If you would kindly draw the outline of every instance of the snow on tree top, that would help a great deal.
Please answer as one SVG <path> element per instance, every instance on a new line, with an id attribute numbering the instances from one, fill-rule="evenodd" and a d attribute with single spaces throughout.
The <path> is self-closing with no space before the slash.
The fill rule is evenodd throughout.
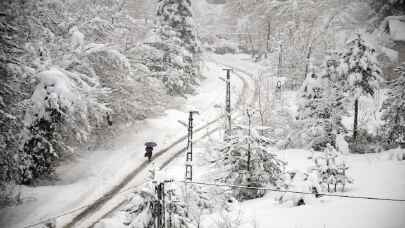
<path id="1" fill-rule="evenodd" d="M 73 103 L 77 98 L 77 94 L 73 93 L 73 86 L 70 80 L 67 75 L 60 70 L 55 68 L 50 68 L 52 69 L 45 71 L 41 72 L 36 76 L 40 79 L 40 83 L 37 86 L 31 98 L 31 102 L 33 103 L 33 107 L 32 112 L 35 114 L 36 118 L 46 118 L 46 108 L 53 107 L 51 108 L 59 109 L 63 108 L 66 109 L 71 107 Z M 35 119 L 30 118 L 31 115 L 27 115 L 25 120 L 26 124 L 32 123 Z"/>

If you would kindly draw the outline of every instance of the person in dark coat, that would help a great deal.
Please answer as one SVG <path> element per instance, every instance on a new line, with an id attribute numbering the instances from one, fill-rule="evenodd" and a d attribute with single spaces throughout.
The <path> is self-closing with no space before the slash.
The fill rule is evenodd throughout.
<path id="1" fill-rule="evenodd" d="M 149 162 L 151 161 L 152 154 L 153 150 L 153 147 L 151 146 L 146 146 L 145 149 L 146 153 L 145 151 L 145 157 L 147 157 Z"/>

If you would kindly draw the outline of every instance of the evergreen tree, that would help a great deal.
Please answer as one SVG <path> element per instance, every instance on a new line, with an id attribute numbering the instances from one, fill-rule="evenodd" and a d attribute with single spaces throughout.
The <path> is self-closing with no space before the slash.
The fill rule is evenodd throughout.
<path id="1" fill-rule="evenodd" d="M 385 122 L 383 129 L 390 144 L 405 143 L 405 62 L 396 70 L 401 76 L 395 80 L 388 82 L 388 89 L 387 97 L 384 102 L 382 108 L 383 113 L 382 118 Z"/>
<path id="2" fill-rule="evenodd" d="M 191 4 L 190 0 L 159 0 L 159 6 L 158 4 L 157 14 L 159 21 L 159 33 L 163 40 L 167 40 L 171 39 L 176 40 L 179 46 L 186 48 L 191 54 L 197 53 L 198 50 L 197 39 L 194 28 L 192 17 L 192 13 Z"/>
<path id="3" fill-rule="evenodd" d="M 24 184 L 31 184 L 34 179 L 47 175 L 52 174 L 55 160 L 57 160 L 61 151 L 60 148 L 56 149 L 61 139 L 60 134 L 58 134 L 57 130 L 63 122 L 62 113 L 56 109 L 49 109 L 48 112 L 50 118 L 45 118 L 43 117 L 37 120 L 30 126 L 26 130 L 28 139 L 24 142 L 22 150 L 19 153 L 19 160 L 20 164 L 19 169 L 21 173 L 21 182 Z"/>
<path id="4" fill-rule="evenodd" d="M 353 142 L 356 140 L 358 129 L 358 117 L 359 97 L 364 94 L 373 96 L 376 90 L 379 86 L 379 81 L 382 81 L 382 72 L 378 65 L 375 50 L 358 34 L 356 38 L 347 43 L 347 50 L 342 55 L 341 62 L 339 69 L 341 76 L 346 82 L 346 88 L 351 92 L 355 99 L 354 108 Z"/>
<path id="5" fill-rule="evenodd" d="M 157 9 L 157 14 L 158 20 L 156 29 L 149 38 L 148 43 L 153 47 L 158 50 L 146 64 L 150 70 L 155 72 L 157 77 L 161 79 L 168 89 L 170 94 L 182 94 L 192 91 L 191 84 L 196 84 L 196 77 L 198 72 L 197 61 L 198 53 L 200 52 L 195 31 L 192 17 L 191 4 L 190 0 L 160 0 Z"/>
<path id="6" fill-rule="evenodd" d="M 326 129 L 326 126 L 331 126 L 327 123 L 329 123 L 330 112 L 329 112 L 328 108 L 324 102 L 324 95 L 325 91 L 322 85 L 322 79 L 313 72 L 307 78 L 304 82 L 302 89 L 301 100 L 300 105 L 298 109 L 299 115 L 299 119 L 302 123 L 303 128 L 303 132 L 300 132 L 304 139 L 304 141 L 309 141 L 312 148 L 319 150 L 328 143 L 331 143 L 330 137 L 327 136 L 331 129 Z"/>
<path id="7" fill-rule="evenodd" d="M 225 169 L 226 175 L 219 178 L 226 183 L 254 187 L 263 187 L 269 184 L 276 185 L 279 183 L 280 177 L 285 163 L 277 158 L 274 154 L 270 152 L 268 147 L 271 143 L 269 139 L 259 134 L 260 130 L 254 128 L 250 130 L 244 126 L 237 126 L 233 129 L 233 133 L 230 139 L 223 143 L 221 147 L 219 147 L 219 153 L 223 156 L 220 160 L 220 167 Z M 234 195 L 237 199 L 242 200 L 251 199 L 263 196 L 264 192 L 254 189 L 234 189 Z"/>
<path id="8" fill-rule="evenodd" d="M 301 102 L 298 110 L 299 114 L 299 118 L 297 118 L 303 122 L 303 130 L 299 134 L 304 138 L 304 143 L 307 144 L 310 142 L 311 147 L 316 150 L 320 150 L 326 147 L 327 143 L 335 146 L 336 140 L 336 135 L 345 130 L 341 122 L 342 116 L 347 115 L 345 108 L 345 98 L 341 84 L 339 80 L 336 65 L 336 61 L 333 59 L 327 59 L 326 63 L 322 67 L 323 71 L 318 75 L 313 72 L 309 74 L 303 84 L 301 92 Z"/>
<path id="9" fill-rule="evenodd" d="M 125 217 L 124 225 L 136 228 L 145 228 L 156 227 L 156 224 L 158 216 L 164 214 L 168 215 L 170 221 L 165 221 L 175 227 L 186 227 L 184 228 L 192 227 L 192 221 L 186 204 L 196 204 L 198 201 L 193 196 L 191 202 L 186 202 L 181 194 L 181 187 L 175 183 L 166 183 L 164 189 L 159 183 L 164 181 L 164 176 L 162 172 L 155 167 L 151 168 L 149 171 L 149 176 L 147 176 L 146 181 L 142 186 L 130 195 L 128 202 L 121 211 L 124 212 Z M 195 194 L 195 188 L 188 186 L 189 187 L 188 191 Z M 165 198 L 160 198 L 158 197 L 163 194 Z M 164 208 L 162 207 L 163 201 L 166 205 Z"/>

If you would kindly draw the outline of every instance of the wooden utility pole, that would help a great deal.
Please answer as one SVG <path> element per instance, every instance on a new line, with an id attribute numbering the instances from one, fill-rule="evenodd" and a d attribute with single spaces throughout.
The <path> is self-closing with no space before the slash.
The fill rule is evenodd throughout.
<path id="1" fill-rule="evenodd" d="M 155 205 L 156 219 L 156 223 L 155 224 L 157 228 L 165 228 L 165 197 L 164 182 L 160 183 L 155 187 L 155 189 L 157 196 L 157 200 Z"/>
<path id="2" fill-rule="evenodd" d="M 308 52 L 307 54 L 306 65 L 304 79 L 305 80 L 308 74 L 310 61 L 312 49 L 312 46 L 309 46 Z"/>
<path id="3" fill-rule="evenodd" d="M 277 76 L 280 77 L 281 77 L 281 73 L 282 61 L 283 48 L 281 43 L 280 45 L 279 56 L 279 60 L 277 72 Z"/>
<path id="4" fill-rule="evenodd" d="M 266 42 L 266 52 L 269 53 L 270 51 L 270 47 L 271 31 L 271 23 L 269 19 L 267 22 L 267 27 Z"/>
<path id="5" fill-rule="evenodd" d="M 230 136 L 231 134 L 232 129 L 231 122 L 231 93 L 230 76 L 230 72 L 233 70 L 230 68 L 225 68 L 224 71 L 226 71 L 226 97 L 225 104 L 226 120 L 227 118 L 226 125 L 226 129 L 225 131 L 226 135 Z"/>
<path id="6" fill-rule="evenodd" d="M 256 86 L 258 89 L 258 98 L 259 112 L 261 123 L 261 136 L 263 136 L 264 132 L 264 128 L 263 130 L 264 124 L 263 109 L 261 97 L 262 97 L 262 89 L 263 76 L 262 72 L 260 72 L 258 77 L 258 81 Z"/>
<path id="7" fill-rule="evenodd" d="M 156 199 L 153 203 L 153 211 L 152 215 L 154 216 L 154 228 L 166 228 L 166 198 L 165 183 L 170 183 L 174 181 L 172 180 L 163 180 L 165 181 L 159 183 L 155 186 L 155 190 L 157 201 Z M 172 226 L 172 221 L 171 217 L 172 213 L 172 210 L 174 206 L 171 195 L 174 192 L 171 190 L 168 191 L 169 199 L 169 204 L 168 208 L 169 214 L 169 224 L 168 222 L 169 228 L 173 227 Z"/>
<path id="8" fill-rule="evenodd" d="M 248 109 L 246 111 L 248 118 L 248 137 L 249 135 L 248 140 L 248 157 L 247 166 L 247 170 L 250 171 L 250 167 L 251 153 L 251 143 L 250 145 L 251 141 L 251 119 L 253 112 L 249 112 L 251 111 Z"/>
<path id="9" fill-rule="evenodd" d="M 359 102 L 357 98 L 356 98 L 354 106 L 354 118 L 353 135 L 353 142 L 355 142 L 357 138 L 357 134 L 358 122 L 358 102 Z"/>

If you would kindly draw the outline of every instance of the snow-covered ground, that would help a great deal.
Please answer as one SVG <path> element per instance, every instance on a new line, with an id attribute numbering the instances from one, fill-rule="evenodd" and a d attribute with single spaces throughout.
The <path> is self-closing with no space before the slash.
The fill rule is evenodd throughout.
<path id="1" fill-rule="evenodd" d="M 2 227 L 20 227 L 80 206 L 96 199 L 113 186 L 129 172 L 143 163 L 143 141 L 153 140 L 158 142 L 160 148 L 163 148 L 184 134 L 185 129 L 177 120 L 186 122 L 188 109 L 198 109 L 202 114 L 195 118 L 198 127 L 222 114 L 224 99 L 224 82 L 218 78 L 224 75 L 223 66 L 207 61 L 203 74 L 207 77 L 198 91 L 198 95 L 190 97 L 178 110 L 168 110 L 162 118 L 149 119 L 138 126 L 138 132 L 134 129 L 118 136 L 112 149 L 87 153 L 76 163 L 70 163 L 59 168 L 61 179 L 58 185 L 23 189 L 23 197 L 33 199 L 25 204 L 0 212 L 4 213 Z M 337 227 L 370 228 L 377 227 L 400 228 L 405 227 L 405 202 L 399 202 L 341 198 L 324 196 L 318 199 L 311 199 L 307 205 L 293 207 L 289 204 L 281 204 L 274 198 L 281 193 L 268 192 L 263 198 L 236 203 L 226 211 L 209 214 L 202 217 L 201 227 L 220 228 L 227 222 L 235 227 L 248 228 L 255 227 L 274 228 L 332 228 Z M 348 174 L 355 182 L 347 186 L 345 192 L 336 194 L 405 199 L 405 162 L 395 159 L 405 150 L 393 150 L 375 154 L 358 155 L 348 154 L 342 155 L 349 167 Z M 218 131 L 194 145 L 193 180 L 209 182 L 211 168 L 207 152 L 212 149 L 213 142 L 222 138 L 222 132 Z M 286 169 L 306 172 L 313 162 L 310 158 L 311 152 L 304 149 L 281 150 L 274 147 L 272 150 L 279 158 L 288 162 Z M 223 56 L 211 55 L 210 58 L 214 61 L 237 67 L 256 75 L 263 70 L 262 66 L 251 62 L 248 55 L 227 55 Z M 179 180 L 184 179 L 184 156 L 180 155 L 164 169 L 165 176 Z M 285 109 L 294 117 L 297 106 L 296 92 L 286 91 L 283 96 Z M 233 77 L 233 97 L 241 91 L 242 82 Z M 147 171 L 143 171 L 131 184 L 142 182 Z M 109 228 L 116 227 L 119 220 L 109 219 L 110 224 Z M 62 218 L 59 224 L 69 221 L 73 216 Z M 154 165 L 160 165 L 168 155 L 156 161 Z M 116 202 L 125 198 L 123 194 Z M 84 227 L 89 224 L 80 224 Z"/>
<path id="2" fill-rule="evenodd" d="M 177 121 L 187 122 L 188 110 L 200 110 L 200 115 L 195 120 L 195 126 L 199 127 L 223 114 L 223 107 L 225 91 L 225 83 L 218 78 L 225 74 L 222 66 L 211 62 L 206 62 L 202 69 L 206 80 L 202 81 L 200 86 L 197 90 L 197 95 L 191 96 L 177 109 L 167 110 L 164 116 L 154 119 L 148 119 L 138 124 L 119 135 L 113 140 L 114 144 L 105 149 L 83 152 L 77 161 L 67 163 L 59 167 L 57 172 L 60 179 L 55 185 L 34 187 L 21 187 L 22 198 L 26 201 L 21 205 L 10 208 L 6 208 L 1 211 L 0 227 L 22 227 L 85 205 L 94 201 L 115 186 L 130 172 L 145 162 L 143 145 L 145 141 L 154 141 L 158 143 L 157 151 L 168 146 L 174 141 L 186 134 L 186 128 Z M 233 87 L 232 91 L 233 96 L 237 97 L 242 89 L 242 81 L 235 77 L 232 81 Z M 69 215 L 59 220 L 69 221 Z M 232 102 L 237 102 L 236 98 Z"/>
<path id="3" fill-rule="evenodd" d="M 201 227 L 220 228 L 226 223 L 233 225 L 229 227 L 258 228 L 319 228 L 371 228 L 375 227 L 400 228 L 405 227 L 405 202 L 381 201 L 365 199 L 353 199 L 324 196 L 318 199 L 313 198 L 307 205 L 293 207 L 286 203 L 281 204 L 274 198 L 281 193 L 267 192 L 264 198 L 246 201 L 239 204 L 235 204 L 232 210 L 217 212 L 203 216 Z M 341 156 L 349 167 L 348 175 L 355 181 L 346 187 L 345 192 L 339 192 L 335 194 L 384 198 L 405 199 L 405 161 L 399 161 L 398 155 L 402 156 L 405 150 L 396 149 L 380 153 L 363 155 L 345 154 Z M 222 135 L 218 133 L 194 145 L 195 160 L 193 181 L 214 182 L 209 180 L 209 174 L 211 170 L 211 166 L 207 159 L 207 150 L 212 149 L 212 140 L 220 140 Z M 312 155 L 310 151 L 302 149 L 296 149 L 280 150 L 274 147 L 273 151 L 283 160 L 288 162 L 286 169 L 305 172 L 313 165 L 313 160 L 309 159 Z M 184 157 L 179 157 L 168 167 L 163 172 L 175 179 L 182 179 L 184 175 Z M 222 59 L 228 64 L 251 71 L 260 67 L 248 61 L 241 55 Z M 296 94 L 291 92 L 285 95 L 285 104 L 288 111 L 293 113 L 296 108 Z"/>
<path id="4" fill-rule="evenodd" d="M 286 207 L 275 202 L 272 194 L 268 194 L 265 198 L 246 202 L 241 205 L 242 210 L 246 213 L 246 217 L 253 219 L 256 223 L 258 227 L 291 227 L 332 228 L 336 227 L 355 228 L 365 228 L 382 227 L 399 228 L 405 226 L 405 202 L 400 202 L 382 201 L 359 199 L 351 199 L 332 197 L 322 197 L 311 204 L 297 207 Z M 349 155 L 345 156 L 346 162 L 350 166 L 349 175 L 354 179 L 354 183 L 348 186 L 346 192 L 337 194 L 405 199 L 405 180 L 403 177 L 405 174 L 405 161 L 387 160 L 387 153 L 382 154 L 362 155 Z M 305 171 L 311 164 L 311 160 L 306 159 L 310 155 L 309 151 L 301 150 L 287 150 L 285 151 L 280 151 L 289 163 L 288 168 Z"/>

